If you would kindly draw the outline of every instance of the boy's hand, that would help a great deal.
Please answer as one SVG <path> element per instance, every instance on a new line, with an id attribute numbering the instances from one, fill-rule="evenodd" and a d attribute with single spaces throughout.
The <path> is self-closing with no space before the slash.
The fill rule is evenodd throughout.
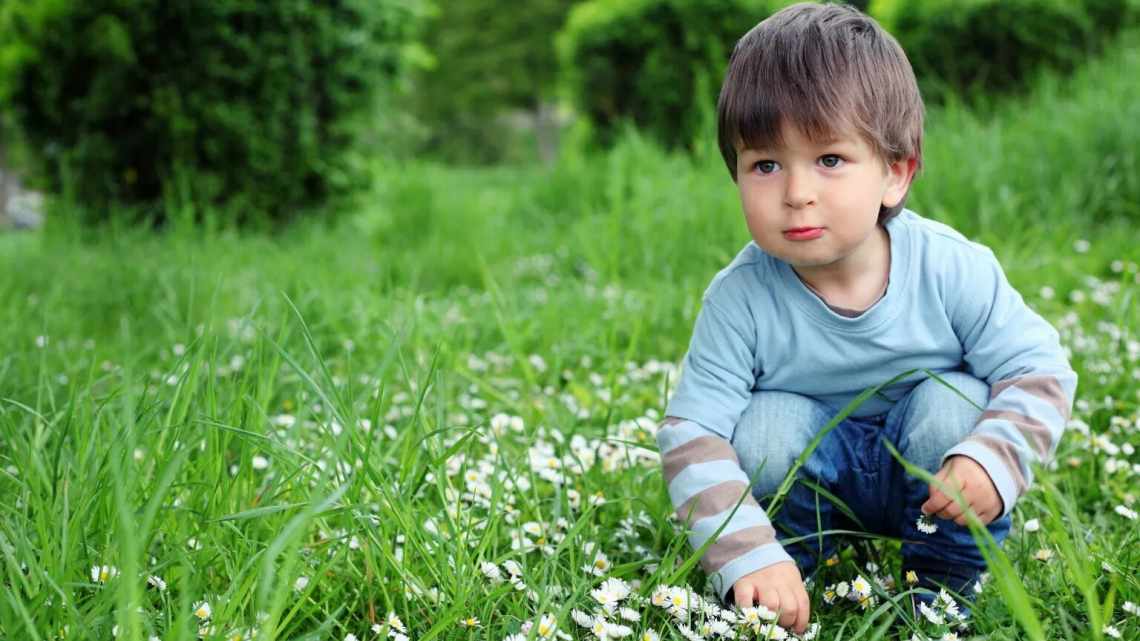
<path id="1" fill-rule="evenodd" d="M 935 477 L 949 488 L 957 488 L 984 525 L 988 524 L 1003 512 L 1003 502 L 992 480 L 982 466 L 968 456 L 957 455 L 949 457 Z M 929 498 L 921 507 L 922 514 L 933 515 L 945 519 L 953 519 L 958 525 L 966 525 L 967 521 L 964 511 L 952 497 L 940 490 L 937 484 L 931 483 L 929 487 Z"/>
<path id="2" fill-rule="evenodd" d="M 782 561 L 740 578 L 734 585 L 735 604 L 741 608 L 753 606 L 758 603 L 779 614 L 778 623 L 785 628 L 790 627 L 798 634 L 803 633 L 807 628 L 810 611 L 810 603 L 799 570 L 793 561 Z"/>

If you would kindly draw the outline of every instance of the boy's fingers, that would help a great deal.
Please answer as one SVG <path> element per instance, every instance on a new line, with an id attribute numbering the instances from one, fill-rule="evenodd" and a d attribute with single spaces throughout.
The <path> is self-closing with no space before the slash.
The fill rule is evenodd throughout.
<path id="1" fill-rule="evenodd" d="M 945 519 L 955 519 L 964 513 L 956 501 L 949 501 L 936 515 L 939 517 Z"/>
<path id="2" fill-rule="evenodd" d="M 790 627 L 795 623 L 798 613 L 798 609 L 797 600 L 793 592 L 789 588 L 785 587 L 780 589 L 779 594 L 779 598 L 781 606 L 779 620 L 779 624 L 785 628 Z"/>
<path id="3" fill-rule="evenodd" d="M 758 589 L 758 600 L 761 605 L 763 605 L 773 612 L 779 611 L 780 605 L 780 600 L 779 593 L 775 590 L 771 588 Z"/>
<path id="4" fill-rule="evenodd" d="M 802 634 L 807 628 L 810 616 L 810 601 L 805 589 L 801 586 L 795 590 L 798 605 L 797 610 L 797 616 L 794 625 L 794 629 L 798 634 Z"/>
<path id="5" fill-rule="evenodd" d="M 951 499 L 936 488 L 931 489 L 930 497 L 920 508 L 923 514 L 932 515 L 939 513 L 946 505 L 951 503 Z"/>
<path id="6" fill-rule="evenodd" d="M 754 603 L 756 588 L 751 582 L 739 582 L 734 590 L 735 602 L 739 608 L 751 607 Z"/>

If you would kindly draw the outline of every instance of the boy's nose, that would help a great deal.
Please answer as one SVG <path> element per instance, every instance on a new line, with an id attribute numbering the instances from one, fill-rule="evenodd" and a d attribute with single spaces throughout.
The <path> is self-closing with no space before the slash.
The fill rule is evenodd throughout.
<path id="1" fill-rule="evenodd" d="M 817 198 L 814 184 L 810 177 L 800 172 L 787 171 L 786 177 L 784 201 L 787 206 L 796 209 L 802 208 L 814 204 Z"/>

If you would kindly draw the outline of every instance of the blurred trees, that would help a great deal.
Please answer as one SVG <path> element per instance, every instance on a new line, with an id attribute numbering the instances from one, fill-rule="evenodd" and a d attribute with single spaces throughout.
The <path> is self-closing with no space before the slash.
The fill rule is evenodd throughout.
<path id="1" fill-rule="evenodd" d="M 414 53 L 422 7 L 420 0 L 292 0 L 285 2 L 165 2 L 161 0 L 5 0 L 0 6 L 0 102 L 15 128 L 34 174 L 52 191 L 67 192 L 82 214 L 93 221 L 104 219 L 112 206 L 127 206 L 160 223 L 171 209 L 224 211 L 228 218 L 240 223 L 262 217 L 281 221 L 351 193 L 369 180 L 359 139 L 374 111 L 375 98 L 398 80 Z"/>
<path id="2" fill-rule="evenodd" d="M 554 35 L 561 27 L 574 0 L 532 0 L 507 6 L 494 0 L 452 0 L 442 5 L 426 26 L 425 43 L 433 59 L 431 67 L 416 75 L 411 104 L 427 130 L 419 149 L 448 160 L 461 163 L 498 161 L 511 156 L 519 142 L 519 129 L 533 131 L 539 155 L 549 160 L 556 144 L 557 132 L 551 118 L 556 99 L 559 68 L 554 46 Z M 502 117 L 512 110 L 528 114 L 530 123 L 512 124 Z"/>

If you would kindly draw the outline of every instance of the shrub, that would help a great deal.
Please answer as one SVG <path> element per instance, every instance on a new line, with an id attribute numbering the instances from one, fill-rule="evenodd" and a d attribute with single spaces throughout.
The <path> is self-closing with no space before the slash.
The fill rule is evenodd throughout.
<path id="1" fill-rule="evenodd" d="M 111 205 L 129 205 L 161 221 L 164 203 L 175 195 L 228 212 L 238 223 L 263 216 L 279 221 L 349 192 L 365 179 L 356 137 L 378 94 L 401 75 L 419 16 L 416 0 L 294 0 L 287 2 L 163 2 L 159 0 L 6 0 L 0 7 L 0 97 L 47 188 L 66 191 L 85 209 L 88 220 L 102 220 Z"/>
<path id="2" fill-rule="evenodd" d="M 611 142 L 624 121 L 630 121 L 668 147 L 687 147 L 698 134 L 703 118 L 715 110 L 716 97 L 735 42 L 749 29 L 785 2 L 759 0 L 590 0 L 574 7 L 556 43 L 571 93 L 578 108 L 593 126 L 594 138 L 603 143 Z"/>
<path id="3" fill-rule="evenodd" d="M 893 33 L 907 52 L 926 98 L 938 101 L 950 93 L 967 97 L 1020 90 L 1041 67 L 1070 72 L 1099 49 L 1128 12 L 1128 0 L 1085 0 L 1081 3 L 1064 0 L 930 0 L 922 2 L 904 2 L 897 0 L 877 0 L 870 5 L 870 12 Z"/>

